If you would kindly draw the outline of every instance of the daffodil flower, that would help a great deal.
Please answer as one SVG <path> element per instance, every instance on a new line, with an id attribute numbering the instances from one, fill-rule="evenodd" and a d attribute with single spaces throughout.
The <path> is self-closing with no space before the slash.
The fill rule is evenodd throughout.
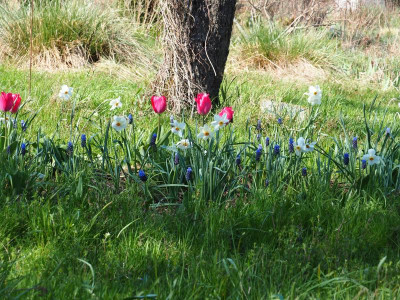
<path id="1" fill-rule="evenodd" d="M 110 106 L 110 110 L 113 110 L 117 108 L 121 108 L 122 107 L 122 103 L 120 99 L 120 97 L 119 97 L 115 99 L 113 99 L 111 100 L 109 104 L 110 104 L 111 108 Z"/>
<path id="2" fill-rule="evenodd" d="M 173 123 L 171 123 L 172 128 L 171 129 L 172 133 L 176 134 L 181 137 L 183 136 L 183 130 L 185 129 L 186 125 L 184 122 L 180 123 L 178 121 L 174 120 Z"/>
<path id="3" fill-rule="evenodd" d="M 306 93 L 304 94 L 308 96 L 308 102 L 312 105 L 321 105 L 322 91 L 318 85 L 314 86 L 310 86 L 309 89 L 308 93 Z"/>
<path id="4" fill-rule="evenodd" d="M 313 142 L 309 143 L 308 141 L 304 144 L 303 148 L 303 152 L 312 152 L 314 149 L 314 145 L 315 147 L 316 142 Z"/>
<path id="5" fill-rule="evenodd" d="M 202 127 L 200 127 L 200 133 L 196 136 L 200 139 L 206 140 L 212 137 L 214 133 L 210 127 L 207 124 Z"/>
<path id="6" fill-rule="evenodd" d="M 302 137 L 301 137 L 297 140 L 298 141 L 294 143 L 294 147 L 295 153 L 296 155 L 300 156 L 303 151 L 303 149 L 305 146 L 305 139 Z"/>
<path id="7" fill-rule="evenodd" d="M 119 132 L 120 131 L 124 130 L 127 126 L 128 122 L 128 119 L 124 116 L 114 116 L 114 121 L 112 122 L 112 126 L 115 130 Z"/>
<path id="8" fill-rule="evenodd" d="M 64 100 L 69 100 L 72 96 L 73 88 L 66 85 L 62 85 L 61 89 L 60 90 L 58 95 L 59 97 L 60 98 Z"/>
<path id="9" fill-rule="evenodd" d="M 179 141 L 176 146 L 180 149 L 185 150 L 191 148 L 192 146 L 189 140 L 188 139 L 184 139 L 180 141 Z"/>
<path id="10" fill-rule="evenodd" d="M 380 163 L 381 159 L 379 156 L 375 155 L 376 151 L 373 149 L 369 149 L 368 152 L 368 154 L 365 154 L 362 158 L 362 160 L 366 160 L 370 166 L 371 165 L 372 165 Z"/>
<path id="11" fill-rule="evenodd" d="M 216 115 L 214 117 L 214 121 L 210 124 L 215 128 L 213 129 L 218 130 L 223 127 L 229 123 L 229 118 L 228 120 L 227 114 L 223 114 L 222 116 Z"/>

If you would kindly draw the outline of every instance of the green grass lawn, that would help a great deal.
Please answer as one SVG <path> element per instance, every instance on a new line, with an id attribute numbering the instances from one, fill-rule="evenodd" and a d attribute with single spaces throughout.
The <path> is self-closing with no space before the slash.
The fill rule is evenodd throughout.
<path id="1" fill-rule="evenodd" d="M 27 200 L 3 196 L 0 213 L 1 267 L 0 293 L 5 297 L 62 299 L 71 298 L 95 298 L 106 299 L 142 297 L 165 299 L 218 299 L 222 298 L 273 299 L 352 299 L 356 296 L 361 298 L 392 299 L 400 297 L 400 258 L 399 253 L 400 231 L 400 206 L 398 195 L 386 196 L 377 192 L 369 194 L 348 192 L 344 189 L 329 189 L 319 184 L 317 176 L 310 180 L 306 189 L 290 188 L 286 190 L 260 189 L 250 197 L 231 199 L 198 207 L 191 203 L 185 207 L 169 206 L 143 211 L 143 200 L 134 183 L 122 184 L 118 191 L 107 180 L 101 183 L 87 182 L 83 198 L 66 188 L 75 182 L 60 176 L 47 183 L 51 192 L 42 197 L 40 193 Z M 132 112 L 136 121 L 147 133 L 158 124 L 148 100 L 143 98 L 146 88 L 146 82 L 123 80 L 101 72 L 83 71 L 69 73 L 34 71 L 32 99 L 21 112 L 21 116 L 40 110 L 28 135 L 33 137 L 39 128 L 50 135 L 55 131 L 60 141 L 66 143 L 69 137 L 69 125 L 70 103 L 62 104 L 56 97 L 60 85 L 66 83 L 74 87 L 79 96 L 75 109 L 75 126 L 87 134 L 93 133 L 98 129 L 86 119 L 96 113 L 101 117 L 109 115 L 107 99 L 122 96 L 124 113 Z M 236 112 L 235 125 L 241 133 L 247 121 L 255 123 L 257 119 L 268 120 L 256 107 L 262 99 L 273 99 L 303 105 L 307 105 L 303 94 L 308 85 L 299 83 L 283 83 L 266 76 L 244 73 L 237 76 L 227 91 Z M 322 125 L 323 132 L 332 135 L 343 133 L 338 121 L 341 112 L 352 132 L 363 133 L 362 104 L 371 102 L 375 94 L 383 104 L 396 92 L 356 88 L 350 89 L 327 81 L 321 83 L 325 95 L 321 110 L 321 120 L 331 120 L 332 126 Z M 25 101 L 28 91 L 28 73 L 4 64 L 0 70 L 0 85 L 8 90 L 19 91 Z M 389 109 L 388 121 L 394 122 L 396 107 L 394 103 Z M 82 172 L 90 179 L 96 171 L 89 167 Z M 376 111 L 379 118 L 383 115 L 383 108 Z M 267 124 L 266 131 L 273 126 Z"/>
<path id="2" fill-rule="evenodd" d="M 234 121 L 216 139 L 222 146 L 197 142 L 193 151 L 180 152 L 179 163 L 175 165 L 173 154 L 168 147 L 180 139 L 168 134 L 170 118 L 168 110 L 160 118 L 162 129 L 158 131 L 159 119 L 150 106 L 151 83 L 157 69 L 160 50 L 158 46 L 159 28 L 148 25 L 152 31 L 147 35 L 140 29 L 128 27 L 116 35 L 114 26 L 127 26 L 125 16 L 116 21 L 117 10 L 101 15 L 110 27 L 99 27 L 95 14 L 73 1 L 67 6 L 76 16 L 87 16 L 91 30 L 80 32 L 70 26 L 56 27 L 54 21 L 70 12 L 57 4 L 48 12 L 45 2 L 39 9 L 42 18 L 49 18 L 46 28 L 38 32 L 38 61 L 44 50 L 50 51 L 54 41 L 63 36 L 65 44 L 91 50 L 92 59 L 106 58 L 78 68 L 43 68 L 42 61 L 33 69 L 31 97 L 29 99 L 29 71 L 21 61 L 14 61 L 8 57 L 0 62 L 0 90 L 21 94 L 23 106 L 18 113 L 18 120 L 29 121 L 28 130 L 10 130 L 10 151 L 0 142 L 0 299 L 400 299 L 400 268 L 399 117 L 399 64 L 396 54 L 399 32 L 391 30 L 400 22 L 394 15 L 372 29 L 365 28 L 363 34 L 373 40 L 371 49 L 347 45 L 348 40 L 331 37 L 329 30 L 311 28 L 287 33 L 283 27 L 239 18 L 235 28 L 225 77 L 221 92 L 222 106 L 232 106 L 235 111 Z M 19 29 L 19 39 L 8 50 L 26 54 L 28 43 L 26 27 L 28 12 L 22 8 L 16 18 L 0 17 L 1 39 L 12 36 L 5 33 Z M 288 153 L 288 140 L 303 135 L 317 142 L 317 150 L 300 158 Z M 265 112 L 260 108 L 265 100 L 303 108 L 306 113 L 303 121 L 289 115 L 287 111 Z M 370 148 L 376 148 L 387 164 L 383 167 L 361 169 L 360 158 Z M 322 105 L 311 109 L 304 94 L 310 85 L 318 85 L 323 89 Z M 133 114 L 133 124 L 120 134 L 109 126 L 114 114 L 125 115 Z M 203 120 L 184 111 L 174 116 L 177 120 L 185 119 L 193 136 Z M 57 95 L 63 83 L 74 88 L 73 101 L 61 101 Z M 120 96 L 123 106 L 117 111 L 110 111 L 109 100 Z M 142 183 L 137 175 L 139 167 L 145 169 L 149 181 Z M 159 132 L 156 149 L 149 146 L 151 133 Z M 95 27 L 101 38 L 94 42 L 86 36 Z M 344 152 L 350 152 L 351 165 L 343 168 L 342 161 Z M 264 145 L 260 163 L 254 157 L 258 144 Z M 193 179 L 186 179 L 187 166 L 193 166 Z M 358 137 L 359 149 L 351 149 L 352 137 Z M 117 38 L 116 49 L 107 49 L 111 38 Z M 238 152 L 242 155 L 242 167 L 234 166 Z M 81 147 L 81 134 L 86 134 L 88 146 Z M 22 156 L 20 143 L 26 143 L 28 152 Z M 67 149 L 69 140 L 73 143 L 73 156 Z M 281 153 L 276 155 L 273 148 L 279 142 Z M 262 122 L 262 132 L 256 129 L 257 119 Z M 391 137 L 384 134 L 387 126 L 391 128 Z M 266 137 L 271 138 L 271 146 L 265 146 Z M 218 108 L 205 121 L 211 121 Z M 282 118 L 284 124 L 278 125 L 277 118 Z M 1 124 L 1 136 L 7 136 Z M 304 166 L 308 173 L 302 176 Z"/>

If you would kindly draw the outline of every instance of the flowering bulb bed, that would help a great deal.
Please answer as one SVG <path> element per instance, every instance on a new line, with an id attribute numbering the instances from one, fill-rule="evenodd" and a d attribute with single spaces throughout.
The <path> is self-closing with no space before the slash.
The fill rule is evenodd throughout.
<path id="1" fill-rule="evenodd" d="M 2 150 L 3 162 L 11 171 L 1 173 L 3 188 L 7 195 L 28 194 L 33 191 L 44 190 L 44 182 L 55 180 L 56 176 L 65 176 L 75 183 L 69 187 L 81 196 L 98 182 L 106 181 L 118 192 L 128 185 L 132 185 L 145 196 L 144 201 L 147 205 L 159 205 L 163 203 L 183 203 L 194 200 L 203 201 L 232 201 L 247 198 L 249 194 L 296 189 L 305 192 L 317 183 L 332 189 L 362 191 L 382 190 L 386 194 L 397 193 L 400 187 L 398 127 L 392 123 L 390 128 L 383 123 L 369 124 L 368 109 L 364 107 L 365 131 L 365 141 L 358 137 L 349 136 L 343 122 L 343 135 L 339 137 L 320 136 L 315 125 L 319 120 L 319 109 L 322 99 L 322 92 L 319 86 L 310 87 L 307 94 L 309 105 L 307 121 L 299 121 L 291 114 L 275 114 L 276 119 L 267 131 L 262 125 L 269 121 L 260 119 L 256 121 L 249 120 L 243 134 L 238 134 L 234 121 L 234 111 L 232 107 L 224 107 L 219 113 L 212 115 L 212 102 L 208 94 L 199 94 L 193 101 L 201 118 L 187 122 L 183 117 L 170 116 L 167 126 L 164 117 L 168 104 L 167 97 L 154 95 L 149 102 L 159 119 L 158 126 L 151 132 L 131 114 L 121 114 L 123 104 L 120 97 L 109 101 L 111 117 L 104 116 L 98 126 L 99 133 L 81 133 L 79 126 L 73 126 L 73 111 L 71 115 L 70 141 L 61 142 L 39 132 L 29 132 L 29 127 L 34 120 L 35 114 L 27 121 L 17 119 L 22 98 L 17 94 L 1 93 L 0 108 L 4 114 L 2 121 L 0 146 Z M 74 101 L 74 89 L 63 84 L 59 93 L 60 101 Z M 18 181 L 21 173 L 30 180 Z M 94 178 L 95 182 L 90 182 L 87 178 Z M 85 171 L 92 176 L 85 177 Z"/>

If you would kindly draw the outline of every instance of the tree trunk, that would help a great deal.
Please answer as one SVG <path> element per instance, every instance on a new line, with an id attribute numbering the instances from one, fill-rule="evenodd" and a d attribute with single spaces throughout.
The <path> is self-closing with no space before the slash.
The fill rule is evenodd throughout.
<path id="1" fill-rule="evenodd" d="M 161 0 L 161 10 L 164 23 L 164 62 L 154 86 L 158 93 L 167 95 L 173 104 L 173 108 L 178 111 L 186 104 L 193 105 L 195 96 L 199 93 L 208 93 L 213 100 L 214 106 L 219 104 L 218 96 L 229 51 L 229 47 L 236 4 L 236 0 Z"/>

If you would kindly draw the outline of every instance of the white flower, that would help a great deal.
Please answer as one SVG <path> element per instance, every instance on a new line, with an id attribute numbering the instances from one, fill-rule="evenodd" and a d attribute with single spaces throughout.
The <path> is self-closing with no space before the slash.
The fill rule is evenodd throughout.
<path id="1" fill-rule="evenodd" d="M 11 120 L 7 117 L 3 118 L 4 117 L 0 118 L 0 122 L 1 124 L 5 124 L 9 122 Z"/>
<path id="2" fill-rule="evenodd" d="M 184 122 L 180 123 L 178 121 L 174 120 L 173 123 L 171 123 L 172 128 L 171 129 L 172 133 L 179 135 L 181 138 L 183 134 L 183 132 L 184 128 L 185 130 L 186 124 Z"/>
<path id="3" fill-rule="evenodd" d="M 314 149 L 314 145 L 315 147 L 316 142 L 311 142 L 310 144 L 307 140 L 307 143 L 306 141 L 303 147 L 303 152 L 312 152 Z"/>
<path id="4" fill-rule="evenodd" d="M 114 116 L 114 121 L 112 122 L 112 126 L 116 131 L 120 131 L 124 130 L 127 126 L 128 122 L 127 118 L 124 116 Z"/>
<path id="5" fill-rule="evenodd" d="M 110 110 L 113 110 L 117 108 L 121 108 L 122 106 L 122 104 L 119 96 L 118 98 L 114 99 L 111 100 L 109 104 L 110 104 L 111 107 Z"/>
<path id="6" fill-rule="evenodd" d="M 365 154 L 362 158 L 362 160 L 366 160 L 370 166 L 371 165 L 372 165 L 380 163 L 380 157 L 375 155 L 376 151 L 373 149 L 369 149 L 368 152 L 368 154 Z"/>
<path id="7" fill-rule="evenodd" d="M 304 94 L 308 96 L 308 102 L 312 105 L 321 105 L 322 91 L 318 85 L 315 86 L 310 86 L 309 88 L 309 92 Z"/>
<path id="8" fill-rule="evenodd" d="M 227 124 L 229 123 L 229 119 L 227 118 L 227 114 L 223 114 L 223 116 L 215 115 L 214 117 L 214 121 L 210 124 L 215 128 L 213 129 L 218 130 L 223 127 Z"/>
<path id="9" fill-rule="evenodd" d="M 205 140 L 211 138 L 213 135 L 214 134 L 211 128 L 210 128 L 207 124 L 202 127 L 200 127 L 200 131 L 198 135 L 197 134 L 197 138 L 203 139 Z"/>
<path id="10" fill-rule="evenodd" d="M 70 99 L 72 95 L 73 89 L 72 87 L 68 87 L 67 85 L 62 85 L 62 86 L 59 93 L 58 97 L 64 100 L 68 100 Z"/>
<path id="11" fill-rule="evenodd" d="M 185 150 L 191 148 L 192 146 L 189 140 L 188 139 L 184 139 L 182 140 L 177 143 L 177 147 L 180 149 Z"/>
<path id="12" fill-rule="evenodd" d="M 303 151 L 304 151 L 303 149 L 305 146 L 305 139 L 302 137 L 300 137 L 297 141 L 297 143 L 294 143 L 294 148 L 296 155 L 300 156 Z"/>

